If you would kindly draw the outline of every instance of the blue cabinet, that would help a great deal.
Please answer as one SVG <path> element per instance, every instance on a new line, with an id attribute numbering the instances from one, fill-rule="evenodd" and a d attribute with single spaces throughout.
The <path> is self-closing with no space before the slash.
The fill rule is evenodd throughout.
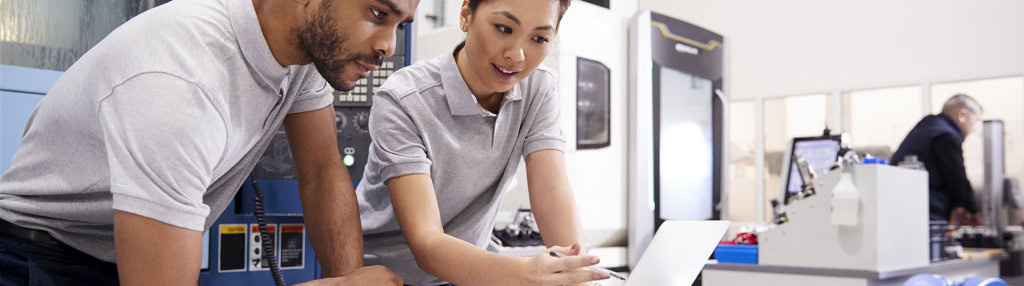
<path id="1" fill-rule="evenodd" d="M 0 65 L 0 173 L 5 172 L 10 166 L 11 160 L 16 151 L 27 122 L 34 109 L 57 80 L 61 76 L 62 72 L 29 68 Z"/>

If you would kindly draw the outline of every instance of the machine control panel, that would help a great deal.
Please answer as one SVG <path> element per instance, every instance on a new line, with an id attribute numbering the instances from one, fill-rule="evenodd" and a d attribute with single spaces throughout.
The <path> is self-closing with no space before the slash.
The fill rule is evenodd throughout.
<path id="1" fill-rule="evenodd" d="M 263 246 L 258 227 L 253 228 L 253 224 L 259 221 L 255 215 L 256 185 L 262 190 L 264 211 L 271 245 L 286 283 L 299 283 L 323 277 L 305 228 L 295 164 L 284 128 L 279 128 L 252 172 L 251 178 L 247 179 L 236 195 L 208 232 L 209 239 L 204 239 L 204 257 L 208 265 L 200 274 L 199 285 L 275 285 L 267 268 L 272 263 L 267 258 L 270 251 Z M 370 144 L 369 127 L 369 117 L 374 95 L 379 87 L 396 71 L 411 63 L 412 29 L 398 31 L 395 56 L 383 58 L 379 69 L 371 72 L 367 78 L 358 80 L 351 91 L 330 91 L 335 117 L 338 154 L 356 185 L 361 178 Z"/>
<path id="2" fill-rule="evenodd" d="M 353 180 L 361 180 L 363 172 L 363 167 L 366 162 L 370 143 L 369 132 L 369 115 L 376 90 L 397 70 L 405 66 L 405 56 L 394 56 L 384 58 L 379 69 L 371 72 L 369 77 L 358 80 L 351 91 L 331 90 L 335 112 L 337 142 L 342 161 L 348 169 L 350 176 Z M 295 179 L 297 174 L 287 141 L 285 129 L 278 130 L 271 144 L 260 160 L 255 172 L 258 179 Z"/>
<path id="3" fill-rule="evenodd" d="M 349 168 L 349 174 L 354 181 L 362 178 L 364 167 L 367 161 L 367 153 L 370 147 L 369 124 L 369 117 L 374 95 L 379 87 L 397 70 L 405 66 L 404 57 L 400 56 L 385 57 L 379 69 L 371 72 L 369 77 L 359 80 L 352 91 L 348 92 L 335 91 L 331 93 L 335 98 L 334 105 L 337 122 L 337 132 L 339 149 L 344 165 Z"/>

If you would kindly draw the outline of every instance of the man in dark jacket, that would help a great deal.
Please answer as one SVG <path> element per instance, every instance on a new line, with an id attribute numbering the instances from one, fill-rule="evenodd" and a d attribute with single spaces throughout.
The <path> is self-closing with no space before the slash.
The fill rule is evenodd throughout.
<path id="1" fill-rule="evenodd" d="M 930 221 L 949 221 L 954 224 L 977 224 L 980 220 L 978 214 L 978 207 L 975 201 L 974 193 L 965 171 L 962 146 L 964 139 L 978 127 L 983 110 L 976 100 L 965 94 L 957 94 L 946 101 L 940 114 L 926 116 L 910 131 L 890 161 L 894 165 L 904 160 L 906 156 L 914 155 L 923 163 L 929 174 L 929 197 Z"/>

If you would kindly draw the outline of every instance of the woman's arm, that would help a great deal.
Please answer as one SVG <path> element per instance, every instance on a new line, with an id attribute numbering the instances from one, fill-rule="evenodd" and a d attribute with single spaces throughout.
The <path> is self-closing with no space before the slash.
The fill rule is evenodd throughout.
<path id="1" fill-rule="evenodd" d="M 584 270 L 580 267 L 598 264 L 597 256 L 574 256 L 562 258 L 551 257 L 546 252 L 531 258 L 506 256 L 490 252 L 444 233 L 437 201 L 431 178 L 424 174 L 413 174 L 396 177 L 387 181 L 393 207 L 404 235 L 419 267 L 430 274 L 458 285 L 563 285 L 608 278 L 600 274 Z M 571 255 L 575 254 L 569 248 L 555 247 L 550 250 Z"/>
<path id="2" fill-rule="evenodd" d="M 542 150 L 530 154 L 525 158 L 530 205 L 545 243 L 549 247 L 557 245 L 571 245 L 578 244 L 583 250 L 581 225 L 573 193 L 569 184 L 565 169 L 564 153 L 556 150 Z M 585 249 L 580 253 L 586 253 Z"/>

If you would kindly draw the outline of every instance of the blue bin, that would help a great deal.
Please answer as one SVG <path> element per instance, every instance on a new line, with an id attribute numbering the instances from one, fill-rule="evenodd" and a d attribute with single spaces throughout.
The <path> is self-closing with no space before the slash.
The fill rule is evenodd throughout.
<path id="1" fill-rule="evenodd" d="M 758 264 L 758 245 L 723 245 L 718 245 L 714 252 L 715 258 L 721 263 Z"/>

